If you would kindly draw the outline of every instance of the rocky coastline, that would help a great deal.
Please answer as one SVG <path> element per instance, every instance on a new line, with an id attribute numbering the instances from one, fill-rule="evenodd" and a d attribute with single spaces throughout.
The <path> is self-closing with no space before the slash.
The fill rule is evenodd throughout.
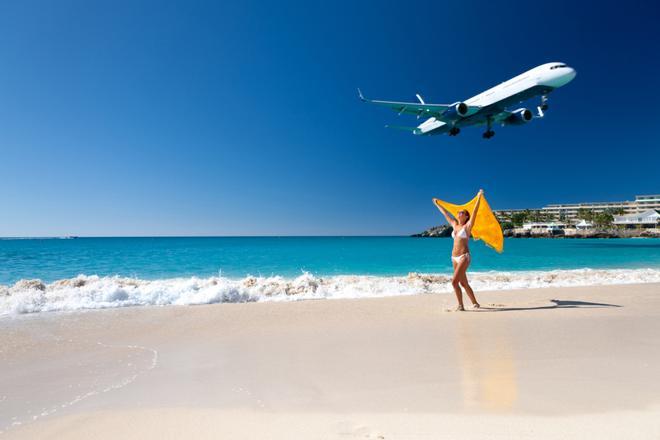
<path id="1" fill-rule="evenodd" d="M 505 238 L 565 238 L 569 239 L 608 238 L 660 238 L 660 229 L 595 229 L 585 230 L 569 229 L 557 231 L 552 233 L 544 232 L 534 232 L 520 228 L 506 229 L 503 232 Z M 429 238 L 442 238 L 451 236 L 452 228 L 446 225 L 432 227 L 420 233 L 411 235 L 412 237 Z"/>
<path id="2" fill-rule="evenodd" d="M 452 228 L 447 225 L 442 225 L 440 226 L 435 226 L 428 229 L 420 233 L 414 234 L 410 236 L 414 237 L 421 237 L 438 238 L 447 237 L 451 236 Z"/>

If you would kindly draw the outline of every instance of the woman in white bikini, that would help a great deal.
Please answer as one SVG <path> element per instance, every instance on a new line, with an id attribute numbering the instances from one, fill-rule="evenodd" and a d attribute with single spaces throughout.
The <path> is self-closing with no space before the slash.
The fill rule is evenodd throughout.
<path id="1" fill-rule="evenodd" d="M 454 274 L 452 279 L 452 283 L 458 302 L 457 311 L 464 311 L 463 298 L 461 287 L 463 287 L 472 303 L 474 308 L 479 308 L 480 306 L 476 299 L 473 291 L 468 282 L 466 271 L 471 262 L 471 257 L 469 251 L 469 238 L 471 234 L 472 227 L 476 219 L 483 191 L 480 189 L 477 201 L 471 214 L 466 210 L 458 211 L 458 218 L 454 220 L 453 216 L 441 206 L 438 206 L 449 224 L 453 227 L 452 236 L 454 240 L 451 259 L 453 264 Z"/>

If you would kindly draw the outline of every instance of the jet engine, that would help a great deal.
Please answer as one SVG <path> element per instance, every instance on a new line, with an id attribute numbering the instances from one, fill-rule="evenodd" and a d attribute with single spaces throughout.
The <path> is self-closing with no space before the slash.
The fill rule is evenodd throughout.
<path id="1" fill-rule="evenodd" d="M 521 125 L 525 124 L 533 119 L 533 114 L 529 109 L 523 108 L 519 108 L 521 109 L 514 110 L 512 113 L 505 121 L 506 124 L 515 125 Z"/>
<path id="2" fill-rule="evenodd" d="M 465 117 L 468 113 L 468 106 L 463 102 L 458 102 L 453 104 L 443 112 L 443 119 L 456 120 Z"/>

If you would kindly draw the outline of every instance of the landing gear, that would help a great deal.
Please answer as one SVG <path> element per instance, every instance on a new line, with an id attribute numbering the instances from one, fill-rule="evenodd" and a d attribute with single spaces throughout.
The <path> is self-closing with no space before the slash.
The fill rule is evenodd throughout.
<path id="1" fill-rule="evenodd" d="M 544 117 L 544 112 L 548 109 L 548 105 L 547 103 L 548 99 L 547 95 L 542 95 L 541 99 L 541 103 L 537 108 L 537 118 L 541 118 Z"/>
<path id="2" fill-rule="evenodd" d="M 451 136 L 455 136 L 459 134 L 460 132 L 460 128 L 456 127 L 452 127 L 449 132 L 450 137 Z"/>
<path id="3" fill-rule="evenodd" d="M 495 134 L 495 133 L 492 129 L 492 119 L 489 117 L 487 120 L 487 131 L 483 133 L 482 137 L 485 139 L 489 139 L 492 138 Z"/>

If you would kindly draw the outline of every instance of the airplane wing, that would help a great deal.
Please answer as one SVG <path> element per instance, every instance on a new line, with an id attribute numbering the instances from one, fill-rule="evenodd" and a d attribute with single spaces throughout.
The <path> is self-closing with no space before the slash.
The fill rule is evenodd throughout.
<path id="1" fill-rule="evenodd" d="M 492 118 L 493 123 L 500 123 L 511 117 L 513 114 L 513 112 L 507 110 L 503 110 L 493 115 Z"/>
<path id="2" fill-rule="evenodd" d="M 542 118 L 543 116 L 542 110 L 539 108 L 540 114 L 534 115 L 531 110 L 524 108 L 520 108 L 512 111 L 504 109 L 497 113 L 492 116 L 492 123 L 500 123 L 504 126 L 505 125 L 518 125 L 526 123 L 530 121 L 535 118 Z"/>
<path id="3" fill-rule="evenodd" d="M 360 99 L 364 102 L 367 102 L 387 107 L 401 114 L 411 114 L 420 117 L 434 117 L 439 120 L 443 121 L 443 114 L 455 104 L 428 104 L 424 103 L 420 96 L 417 95 L 421 102 L 407 102 L 387 101 L 366 99 L 362 94 L 362 92 L 358 89 Z M 468 115 L 476 113 L 481 108 L 477 106 L 468 106 Z"/>

